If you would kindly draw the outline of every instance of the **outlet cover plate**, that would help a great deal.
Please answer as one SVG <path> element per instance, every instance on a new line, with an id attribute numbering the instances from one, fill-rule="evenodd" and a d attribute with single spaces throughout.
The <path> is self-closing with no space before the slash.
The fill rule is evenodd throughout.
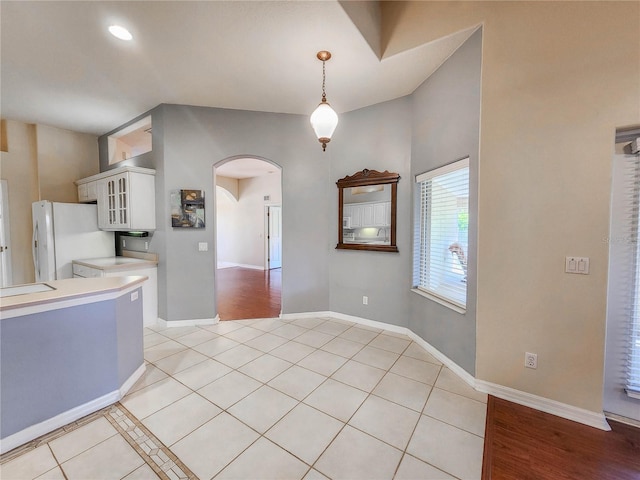
<path id="1" fill-rule="evenodd" d="M 526 352 L 525 355 L 525 367 L 535 369 L 537 369 L 537 354 L 528 352 Z"/>

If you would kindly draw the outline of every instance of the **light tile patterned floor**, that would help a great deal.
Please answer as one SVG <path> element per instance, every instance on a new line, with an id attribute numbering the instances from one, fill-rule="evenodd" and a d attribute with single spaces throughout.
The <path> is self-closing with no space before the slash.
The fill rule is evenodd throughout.
<path id="1" fill-rule="evenodd" d="M 10 452 L 3 456 L 0 473 L 3 480 L 46 479 L 125 479 L 186 478 L 213 479 L 390 479 L 480 479 L 487 395 L 477 393 L 407 336 L 328 318 L 302 318 L 291 321 L 271 319 L 224 322 L 213 326 L 145 329 L 145 355 L 147 370 L 123 401 L 102 414 L 96 414 L 69 432 L 39 442 L 19 456 Z"/>

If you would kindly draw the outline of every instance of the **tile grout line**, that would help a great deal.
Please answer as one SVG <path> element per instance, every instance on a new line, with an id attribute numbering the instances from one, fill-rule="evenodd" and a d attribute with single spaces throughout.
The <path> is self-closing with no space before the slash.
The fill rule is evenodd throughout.
<path id="1" fill-rule="evenodd" d="M 348 419 L 343 425 L 333 438 L 323 450 L 320 454 L 315 460 L 310 468 L 314 469 L 316 464 L 325 453 L 335 441 L 338 437 L 345 429 L 348 426 L 357 430 L 371 437 L 378 441 L 380 441 L 393 448 L 397 448 L 378 438 L 351 425 L 349 423 L 368 399 L 373 395 L 373 391 L 380 383 L 386 374 L 390 372 L 391 369 L 402 355 L 401 352 L 398 357 L 393 363 L 385 372 L 385 373 L 378 381 L 373 387 L 370 392 L 366 392 L 367 396 L 364 399 Z M 381 331 L 377 336 L 371 339 L 371 341 L 361 348 L 365 348 L 365 346 L 369 346 L 371 342 L 373 342 L 377 337 L 383 333 Z M 402 455 L 399 462 L 394 471 L 394 477 L 396 472 L 398 468 L 403 457 Z M 403 350 L 402 352 L 407 351 L 406 350 L 411 343 L 411 341 Z M 315 470 L 319 472 L 326 476 L 324 473 L 317 469 Z M 340 380 L 332 379 L 335 381 L 339 381 Z M 351 357 L 348 361 L 352 360 Z M 334 372 L 335 374 L 339 369 Z M 332 378 L 331 376 L 326 379 Z M 353 386 L 352 386 L 354 388 L 358 388 Z M 323 413 L 328 414 L 324 412 Z M 360 363 L 362 362 L 357 362 Z"/>
<path id="2" fill-rule="evenodd" d="M 50 444 L 52 442 L 47 442 L 46 444 L 52 456 L 56 462 L 56 468 L 58 468 L 61 472 L 65 480 L 68 480 L 66 473 L 62 467 L 61 463 L 58 459 Z M 41 475 L 43 475 L 49 472 L 54 469 L 51 469 Z"/>
<path id="3" fill-rule="evenodd" d="M 181 479 L 197 480 L 198 478 L 193 472 L 138 419 L 121 404 L 118 402 L 108 410 L 107 420 L 117 429 L 118 433 L 122 436 L 162 480 L 170 480 L 171 478 L 167 472 L 170 471 Z M 135 428 L 131 429 L 131 425 L 124 427 L 119 419 L 113 417 L 116 411 L 120 412 L 119 418 L 124 417 L 132 423 Z M 136 437 L 132 436 L 138 428 L 143 434 Z M 144 443 L 151 450 L 148 454 L 142 446 Z M 169 460 L 165 460 L 158 455 L 161 451 Z M 152 441 L 153 449 L 147 442 Z M 158 457 L 157 461 L 154 457 Z"/>
<path id="4" fill-rule="evenodd" d="M 71 423 L 58 428 L 13 449 L 0 455 L 0 466 L 12 460 L 39 447 L 47 444 L 77 429 L 90 423 L 103 415 L 106 410 L 110 408 L 110 405 L 78 419 Z"/>
<path id="5" fill-rule="evenodd" d="M 407 452 L 409 446 L 417 428 L 423 415 L 429 400 L 435 388 L 435 384 L 442 371 L 443 371 L 444 365 L 440 365 L 439 371 L 433 384 L 430 389 L 424 404 L 419 414 L 418 420 L 415 425 L 404 449 L 402 457 L 394 473 L 393 479 L 396 476 L 402 462 L 402 461 L 407 454 L 426 464 L 438 469 L 438 470 L 443 471 L 434 465 L 430 464 L 430 463 L 416 457 Z M 447 472 L 443 472 L 449 475 L 454 476 Z"/>
<path id="6" fill-rule="evenodd" d="M 347 425 L 349 420 L 353 417 L 359 408 L 354 412 L 347 422 L 343 422 L 343 421 L 327 413 L 320 410 L 313 406 L 304 403 L 304 399 L 306 399 L 322 385 L 328 381 L 326 380 L 332 379 L 331 375 L 327 376 L 323 374 L 319 374 L 326 377 L 324 381 L 317 386 L 310 392 L 301 400 L 299 400 L 286 393 L 272 387 L 266 383 L 259 381 L 261 380 L 255 380 L 262 382 L 263 386 L 267 386 L 291 398 L 298 402 L 296 406 L 295 406 L 281 418 L 277 421 L 263 433 L 259 432 L 239 418 L 238 418 L 226 409 L 223 409 L 223 411 L 249 428 L 258 433 L 259 437 L 253 442 L 248 446 L 218 472 L 216 474 L 214 477 L 218 475 L 234 461 L 261 438 L 263 438 L 273 444 L 285 451 L 309 467 L 305 475 L 309 473 L 313 469 L 315 464 L 318 460 L 331 445 Z M 311 465 L 307 462 L 286 448 L 270 439 L 266 434 L 268 432 L 276 426 L 289 412 L 301 404 L 303 404 L 308 407 L 332 418 L 344 424 L 343 425 L 333 438 L 328 444 L 325 448 Z M 314 348 L 314 351 L 310 353 L 298 361 L 301 361 L 311 355 L 315 352 L 322 349 L 319 347 L 313 347 L 309 345 L 303 344 L 299 342 L 295 342 L 309 347 Z M 230 408 L 246 398 L 257 390 L 256 389 L 240 399 L 236 402 L 227 408 Z M 285 370 L 286 371 L 290 369 L 295 365 L 299 366 L 299 367 L 309 371 L 313 373 L 318 373 L 304 367 L 297 365 L 297 363 L 292 363 L 292 365 Z M 375 338 L 374 336 L 368 343 L 363 345 L 361 349 L 368 345 L 372 341 L 377 338 L 377 334 Z M 334 379 L 333 380 L 353 388 L 357 388 Z M 349 361 L 353 358 L 347 358 L 340 355 L 334 354 L 343 358 L 346 358 L 347 361 Z M 333 335 L 335 339 L 340 335 Z M 295 339 L 288 339 L 288 341 L 295 341 Z M 370 436 L 371 436 L 365 432 L 361 432 Z M 310 331 L 314 329 L 309 329 L 306 331 Z M 371 437 L 381 441 L 375 437 Z M 363 402 L 366 401 L 367 396 Z M 337 372 L 341 367 L 336 370 Z M 285 373 L 284 371 L 279 374 Z M 265 352 L 266 355 L 269 352 Z M 332 353 L 331 351 L 326 353 Z M 409 347 L 407 346 L 405 349 Z M 400 358 L 401 354 L 400 356 L 397 358 Z M 270 381 L 274 379 L 270 379 Z M 357 389 L 361 391 L 363 390 Z M 382 380 L 381 379 L 378 383 Z M 277 376 L 273 378 L 276 378 Z M 327 322 L 322 322 L 325 323 Z M 325 332 L 320 332 L 323 333 Z M 360 342 L 355 342 L 358 343 Z M 275 357 L 278 358 L 280 357 Z M 249 363 L 251 362 L 246 362 Z M 360 363 L 362 362 L 357 362 Z M 236 370 L 238 369 L 233 369 Z M 243 372 L 238 372 L 241 373 Z M 351 427 L 354 428 L 356 427 Z"/>
<path id="7" fill-rule="evenodd" d="M 293 363 L 284 371 L 278 374 L 275 378 L 290 369 L 295 365 L 306 370 L 326 377 L 322 383 L 316 387 L 308 394 L 301 400 L 299 400 L 285 392 L 282 392 L 276 388 L 272 387 L 268 384 L 272 379 L 265 383 L 258 379 L 252 378 L 254 377 L 248 376 L 248 377 L 253 379 L 263 384 L 263 386 L 268 386 L 285 395 L 295 400 L 300 403 L 304 403 L 304 400 L 309 396 L 329 379 L 331 379 L 344 385 L 354 388 L 363 392 L 367 394 L 367 396 L 363 402 L 371 395 L 381 398 L 394 404 L 404 408 L 408 408 L 408 407 L 398 403 L 373 394 L 373 390 L 370 392 L 368 392 L 352 385 L 343 382 L 332 377 L 332 375 L 342 368 L 342 366 L 340 367 L 334 372 L 331 375 L 327 376 L 323 374 L 320 374 L 303 366 L 298 365 L 299 362 L 316 352 L 316 351 L 321 350 L 326 353 L 329 353 L 340 357 L 346 359 L 346 361 L 353 361 L 362 365 L 383 370 L 379 367 L 377 367 L 352 359 L 358 352 L 350 357 L 346 357 L 324 350 L 320 347 L 324 346 L 324 344 L 319 347 L 312 347 L 305 344 L 300 344 L 303 345 L 308 346 L 315 349 L 315 350 L 304 357 L 297 363 Z M 212 381 L 196 390 L 191 389 L 189 386 L 184 384 L 178 380 L 174 378 L 172 374 L 167 374 L 172 378 L 186 387 L 193 391 L 192 392 L 197 394 L 206 400 L 212 403 L 231 415 L 234 415 L 227 410 L 232 407 L 246 398 L 253 393 L 259 389 L 254 390 L 246 395 L 239 399 L 227 408 L 223 408 L 213 402 L 199 393 L 198 389 L 199 390 L 204 387 L 213 383 L 221 378 L 228 375 L 234 371 L 236 371 L 243 375 L 247 375 L 239 370 L 241 367 L 255 360 L 264 356 L 265 355 L 269 354 L 269 352 L 263 352 L 261 356 L 254 359 L 250 360 L 244 364 L 236 368 L 230 366 L 223 363 L 218 360 L 215 360 L 215 357 L 208 357 L 211 359 L 219 362 L 228 367 L 232 369 L 231 371 L 215 380 Z M 379 348 L 377 349 L 387 352 L 398 354 L 398 357 L 389 368 L 385 370 L 385 375 L 390 372 L 391 369 L 403 355 L 408 348 L 412 342 L 403 349 L 403 351 L 399 353 Z M 357 342 L 354 343 L 359 343 L 363 347 L 359 351 L 368 346 L 370 346 L 370 343 L 374 341 L 378 336 L 384 334 L 384 332 L 379 332 L 376 336 L 371 339 L 368 343 L 364 344 Z M 305 403 L 306 405 L 319 411 L 330 416 L 330 417 L 342 422 L 343 421 L 314 407 Z M 168 407 L 181 399 L 179 399 L 159 410 L 161 410 Z M 410 380 L 413 380 L 409 377 L 399 374 L 395 374 Z M 382 381 L 383 376 L 377 383 L 373 388 L 374 390 L 378 384 Z M 236 347 L 231 347 L 233 348 L 218 353 L 221 354 L 231 350 Z M 434 387 L 434 385 L 430 385 L 431 389 L 429 395 Z M 341 334 L 333 336 L 337 339 Z M 407 357 L 422 361 L 422 360 L 407 356 Z M 242 420 L 238 419 L 241 422 L 246 425 Z M 295 341 L 293 338 L 288 341 Z M 191 366 L 184 369 L 185 370 L 191 367 L 196 365 Z M 426 361 L 424 363 L 432 363 Z M 154 364 L 155 367 L 161 369 Z M 430 384 L 424 383 L 426 386 Z M 247 427 L 252 428 L 248 424 Z M 350 417 L 347 422 L 352 418 Z M 192 347 L 186 347 L 189 349 Z M 376 346 L 371 348 L 377 348 Z M 393 338 L 398 338 L 397 336 Z M 168 358 L 167 356 L 163 358 Z M 422 381 L 418 383 L 423 383 Z M 411 410 L 416 411 L 414 410 L 409 408 Z M 313 329 L 309 329 L 309 331 Z M 422 413 L 422 411 L 418 413 Z M 291 362 L 287 360 L 286 361 Z M 442 367 L 442 365 L 439 366 Z M 225 335 L 220 335 L 223 336 Z M 295 342 L 298 343 L 300 342 Z M 180 353 L 182 352 L 177 352 Z M 271 355 L 274 356 L 276 355 Z M 275 357 L 278 358 L 280 357 Z M 201 363 L 203 362 L 198 362 Z M 180 372 L 175 372 L 178 373 Z M 424 405 L 423 408 L 424 410 Z M 256 432 L 259 433 L 261 432 Z M 365 433 L 367 432 L 362 432 Z"/>

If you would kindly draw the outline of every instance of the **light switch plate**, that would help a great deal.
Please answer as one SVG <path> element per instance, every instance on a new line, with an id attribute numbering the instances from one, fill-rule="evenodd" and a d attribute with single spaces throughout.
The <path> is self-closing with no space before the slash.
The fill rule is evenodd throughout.
<path id="1" fill-rule="evenodd" d="M 589 257 L 581 257 L 567 256 L 565 259 L 565 273 L 580 274 L 586 275 L 589 274 L 589 268 L 590 266 Z"/>
<path id="2" fill-rule="evenodd" d="M 199 241 L 198 246 L 199 251 L 203 252 L 208 251 L 208 243 L 206 242 L 200 242 Z"/>

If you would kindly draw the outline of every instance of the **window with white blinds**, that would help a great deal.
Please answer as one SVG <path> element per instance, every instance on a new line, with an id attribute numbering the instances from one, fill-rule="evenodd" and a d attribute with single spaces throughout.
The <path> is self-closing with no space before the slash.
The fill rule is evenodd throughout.
<path id="1" fill-rule="evenodd" d="M 611 238 L 618 244 L 623 246 L 631 268 L 624 270 L 618 273 L 629 276 L 622 283 L 628 285 L 628 292 L 619 298 L 626 299 L 626 303 L 621 310 L 625 318 L 625 326 L 628 333 L 625 349 L 626 365 L 626 391 L 629 396 L 640 399 L 640 241 L 640 216 L 640 157 L 629 155 L 624 157 L 624 183 L 625 225 L 626 231 L 621 238 Z"/>
<path id="2" fill-rule="evenodd" d="M 469 157 L 440 168 L 415 176 L 419 193 L 419 208 L 417 212 L 416 239 L 414 265 L 414 287 L 462 309 L 466 309 L 467 285 L 467 268 L 469 209 Z"/>

